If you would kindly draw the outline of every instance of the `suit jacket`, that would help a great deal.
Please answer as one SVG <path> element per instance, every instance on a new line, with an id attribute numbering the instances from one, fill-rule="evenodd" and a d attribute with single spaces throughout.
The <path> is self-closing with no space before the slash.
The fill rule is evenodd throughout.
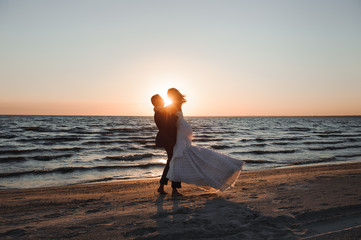
<path id="1" fill-rule="evenodd" d="M 156 147 L 171 148 L 175 146 L 177 135 L 177 128 L 176 123 L 178 118 L 177 116 L 171 107 L 167 107 L 160 110 L 156 110 L 154 116 L 154 120 L 158 128 L 159 132 L 157 133 L 156 140 Z"/>

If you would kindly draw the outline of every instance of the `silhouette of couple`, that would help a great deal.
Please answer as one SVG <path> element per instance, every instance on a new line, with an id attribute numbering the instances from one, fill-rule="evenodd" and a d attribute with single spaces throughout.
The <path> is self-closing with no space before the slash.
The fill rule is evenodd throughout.
<path id="1" fill-rule="evenodd" d="M 167 93 L 168 97 L 173 103 L 165 107 L 165 103 L 161 96 L 157 94 L 151 97 L 151 101 L 154 106 L 154 120 L 159 130 L 156 137 L 156 147 L 160 147 L 165 149 L 167 153 L 167 162 L 163 172 L 158 190 L 159 194 L 166 194 L 164 187 L 168 183 L 168 179 L 172 181 L 172 196 L 181 196 L 182 194 L 178 192 L 178 188 L 181 188 L 181 182 L 203 186 L 209 186 L 222 191 L 226 190 L 234 185 L 242 169 L 244 162 L 206 148 L 192 145 L 192 128 L 184 118 L 182 111 L 182 106 L 186 101 L 184 95 L 179 92 L 176 88 L 170 88 Z"/>

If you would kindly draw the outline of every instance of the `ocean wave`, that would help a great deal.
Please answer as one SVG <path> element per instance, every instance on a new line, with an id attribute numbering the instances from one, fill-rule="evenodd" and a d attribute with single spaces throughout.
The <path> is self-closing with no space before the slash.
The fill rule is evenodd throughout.
<path id="1" fill-rule="evenodd" d="M 256 138 L 255 141 L 260 142 L 264 142 L 269 140 L 273 140 L 272 139 L 258 138 Z"/>
<path id="2" fill-rule="evenodd" d="M 98 165 L 129 165 L 156 162 L 155 159 L 166 159 L 165 150 L 155 149 L 156 126 L 152 117 L 81 117 L 73 116 L 69 117 L 29 116 L 0 116 L 0 172 L 28 171 L 44 167 L 51 169 L 62 167 L 92 167 Z M 229 153 L 238 152 L 237 157 L 252 160 L 246 160 L 252 168 L 259 169 L 267 168 L 273 165 L 290 164 L 295 161 L 299 164 L 312 164 L 312 161 L 319 162 L 328 160 L 320 160 L 320 156 L 335 156 L 338 161 L 343 161 L 361 159 L 361 117 L 353 119 L 344 118 L 340 121 L 336 121 L 332 118 L 189 118 L 194 131 L 193 141 L 197 144 Z M 78 177 L 68 181 L 72 183 L 86 180 L 93 172 L 84 172 L 86 176 L 77 171 L 84 170 L 71 168 L 61 170 L 65 172 L 75 171 L 69 175 Z M 149 168 L 142 171 L 134 171 L 135 176 L 143 179 L 147 175 L 138 175 L 154 169 Z M 64 178 L 59 169 L 47 171 L 59 173 L 51 179 Z M 113 177 L 105 174 L 99 178 Z M 113 172 L 123 172 L 117 169 Z M 304 159 L 308 161 L 297 161 Z"/>
<path id="3" fill-rule="evenodd" d="M 151 144 L 146 144 L 142 146 L 143 148 L 150 149 L 155 149 L 156 147 L 155 143 Z"/>
<path id="4" fill-rule="evenodd" d="M 65 132 L 66 132 L 78 134 L 82 134 L 89 135 L 100 134 L 100 132 L 98 131 L 93 131 L 78 127 L 76 127 L 71 129 L 65 130 L 62 131 Z"/>
<path id="5" fill-rule="evenodd" d="M 318 147 L 312 147 L 308 148 L 309 150 L 314 151 L 320 151 L 333 150 L 350 149 L 357 148 L 361 149 L 361 145 L 350 145 L 348 146 L 334 146 Z"/>
<path id="6" fill-rule="evenodd" d="M 0 155 L 21 155 L 28 154 L 41 153 L 68 152 L 80 151 L 84 148 L 78 147 L 67 147 L 63 148 L 43 149 L 45 148 L 38 149 L 40 148 L 32 149 L 10 149 L 0 150 Z"/>
<path id="7" fill-rule="evenodd" d="M 64 158 L 69 158 L 73 156 L 73 154 L 62 154 L 58 155 L 47 155 L 29 156 L 13 156 L 1 157 L 0 159 L 0 163 L 4 163 L 19 162 L 30 160 L 43 161 L 49 161 Z"/>
<path id="8" fill-rule="evenodd" d="M 155 154 L 147 153 L 145 154 L 133 154 L 129 155 L 115 156 L 106 156 L 105 158 L 106 160 L 119 161 L 131 161 L 140 160 L 153 157 L 154 155 Z"/>
<path id="9" fill-rule="evenodd" d="M 22 162 L 27 160 L 27 158 L 25 157 L 0 157 L 0 163 L 5 163 L 18 162 Z"/>
<path id="10" fill-rule="evenodd" d="M 243 155 L 246 154 L 265 155 L 263 154 L 283 154 L 294 153 L 298 151 L 296 150 L 291 149 L 289 150 L 255 150 L 251 151 L 237 152 L 233 152 L 233 154 Z"/>
<path id="11" fill-rule="evenodd" d="M 298 132 L 298 131 L 302 132 L 306 132 L 311 131 L 311 129 L 306 127 L 291 127 L 287 130 L 291 131 L 295 131 Z"/>
<path id="12" fill-rule="evenodd" d="M 204 138 L 209 139 L 214 138 L 214 135 L 202 134 L 195 134 L 194 138 Z"/>
<path id="13" fill-rule="evenodd" d="M 323 138 L 335 137 L 338 138 L 348 138 L 357 137 L 361 137 L 361 134 L 317 134 L 316 136 Z"/>
<path id="14" fill-rule="evenodd" d="M 117 180 L 125 180 L 130 179 L 129 177 L 119 178 L 110 177 L 106 177 L 106 178 L 95 179 L 91 180 L 85 180 L 80 182 L 83 183 L 91 183 L 104 182 L 111 181 L 116 179 Z"/>
<path id="15" fill-rule="evenodd" d="M 299 136 L 295 137 L 289 137 L 273 138 L 255 138 L 254 140 L 257 142 L 276 141 L 296 141 L 303 140 L 306 136 Z"/>
<path id="16" fill-rule="evenodd" d="M 146 127 L 141 127 L 140 130 L 143 131 L 154 131 L 158 130 L 156 126 L 144 126 Z"/>
<path id="17" fill-rule="evenodd" d="M 106 151 L 118 152 L 122 152 L 125 150 L 123 148 L 119 147 L 110 147 L 112 148 L 107 148 Z"/>
<path id="18" fill-rule="evenodd" d="M 289 144 L 289 142 L 274 142 L 271 144 L 278 145 L 284 146 Z"/>
<path id="19" fill-rule="evenodd" d="M 151 139 L 153 140 L 135 140 L 131 141 L 134 143 L 143 144 L 151 143 L 155 143 L 155 139 Z"/>
<path id="20" fill-rule="evenodd" d="M 255 148 L 253 147 L 259 148 L 263 148 L 269 145 L 266 143 L 255 143 L 253 144 L 245 144 L 239 145 L 240 147 L 245 148 Z"/>
<path id="21" fill-rule="evenodd" d="M 135 132 L 150 131 L 156 131 L 157 129 L 157 127 L 155 126 L 134 126 L 133 128 L 125 127 L 126 128 L 116 127 L 104 128 L 104 132 L 101 133 L 131 133 Z"/>
<path id="22" fill-rule="evenodd" d="M 226 149 L 231 148 L 231 146 L 225 145 L 212 145 L 211 147 L 214 149 Z"/>
<path id="23" fill-rule="evenodd" d="M 16 141 L 21 142 L 44 142 L 44 144 L 52 144 L 55 142 L 68 142 L 79 141 L 81 138 L 78 136 L 56 136 L 58 137 L 54 137 L 36 138 L 24 138 L 16 140 Z"/>
<path id="24" fill-rule="evenodd" d="M 206 133 L 210 133 L 214 136 L 215 135 L 222 135 L 227 134 L 232 135 L 238 133 L 237 131 L 221 131 L 216 130 L 212 131 L 202 131 Z"/>
<path id="25" fill-rule="evenodd" d="M 13 134 L 1 134 L 0 137 L 0 139 L 12 139 L 18 136 L 15 135 Z"/>
<path id="26" fill-rule="evenodd" d="M 101 132 L 102 134 L 123 133 L 134 133 L 144 131 L 156 130 L 158 128 L 154 127 L 139 127 L 137 126 L 133 128 L 105 128 L 103 132 Z"/>
<path id="27" fill-rule="evenodd" d="M 126 144 L 133 143 L 133 141 L 125 140 L 88 140 L 90 141 L 86 141 L 81 144 L 84 145 L 100 145 L 117 144 Z"/>
<path id="28" fill-rule="evenodd" d="M 154 140 L 156 136 L 156 135 L 152 136 L 146 137 L 142 136 L 130 136 L 126 137 L 126 139 L 133 140 Z"/>
<path id="29" fill-rule="evenodd" d="M 309 136 L 299 136 L 295 137 L 285 137 L 272 139 L 275 141 L 297 141 L 302 140 L 308 137 Z"/>
<path id="30" fill-rule="evenodd" d="M 0 150 L 0 155 L 17 155 L 21 154 L 36 153 L 41 153 L 48 150 L 40 149 L 7 149 L 5 150 Z"/>
<path id="31" fill-rule="evenodd" d="M 84 149 L 81 147 L 66 147 L 64 148 L 55 148 L 50 150 L 53 151 L 61 151 L 59 152 L 68 151 L 80 151 Z"/>
<path id="32" fill-rule="evenodd" d="M 318 163 L 331 162 L 336 160 L 336 158 L 334 157 L 330 157 L 328 158 L 324 158 L 316 160 L 305 160 L 293 162 L 292 165 L 300 165 L 313 164 Z"/>
<path id="33" fill-rule="evenodd" d="M 319 145 L 323 145 L 338 144 L 346 142 L 342 140 L 337 140 L 339 141 L 307 141 L 303 142 L 303 144 L 308 145 L 314 145 L 312 144 Z"/>
<path id="34" fill-rule="evenodd" d="M 251 144 L 246 147 L 264 147 L 268 145 L 269 144 L 263 143 L 254 143 L 256 144 Z M 241 146 L 244 147 L 246 146 Z"/>
<path id="35" fill-rule="evenodd" d="M 326 130 L 324 131 L 313 131 L 313 133 L 324 134 L 339 134 L 343 132 L 339 130 Z"/>
<path id="36" fill-rule="evenodd" d="M 101 133 L 119 132 L 124 133 L 124 132 L 128 133 L 137 132 L 137 129 L 133 128 L 104 128 L 105 131 Z"/>
<path id="37" fill-rule="evenodd" d="M 120 165 L 108 166 L 108 165 L 89 167 L 63 167 L 52 169 L 40 169 L 27 171 L 15 172 L 6 172 L 0 173 L 0 178 L 18 177 L 26 175 L 38 175 L 51 174 L 55 173 L 64 174 L 73 172 L 78 171 L 103 171 L 116 169 L 137 168 L 142 168 L 161 167 L 165 165 L 166 164 L 158 163 L 148 163 L 144 164 L 124 165 Z"/>
<path id="38" fill-rule="evenodd" d="M 124 180 L 135 179 L 135 177 L 106 177 L 104 178 L 96 179 L 81 181 L 81 183 L 92 183 L 105 182 L 117 180 L 119 181 L 120 180 Z M 151 177 L 144 177 L 147 178 L 153 178 L 153 176 Z M 159 175 L 158 177 L 160 177 Z M 76 182 L 75 184 L 77 184 Z M 1 185 L 0 187 L 1 189 Z"/>
<path id="39" fill-rule="evenodd" d="M 274 162 L 266 160 L 242 160 L 248 164 L 261 164 L 270 163 L 274 163 Z"/>
<path id="40" fill-rule="evenodd" d="M 348 154 L 336 155 L 337 158 L 350 158 L 361 157 L 361 153 L 352 153 Z"/>
<path id="41" fill-rule="evenodd" d="M 38 126 L 29 126 L 25 127 L 22 127 L 22 129 L 26 131 L 41 132 L 54 132 L 54 130 L 52 129 L 47 128 Z"/>
<path id="42" fill-rule="evenodd" d="M 48 161 L 64 158 L 69 158 L 73 156 L 73 154 L 62 154 L 60 155 L 42 155 L 30 157 L 27 157 L 30 159 L 40 161 Z"/>
<path id="43" fill-rule="evenodd" d="M 70 141 L 70 142 L 74 141 L 78 141 L 82 138 L 81 137 L 74 135 L 72 136 L 61 136 L 53 137 L 43 138 L 40 140 L 55 142 L 66 142 Z"/>
<path id="44" fill-rule="evenodd" d="M 191 141 L 196 142 L 207 142 L 218 141 L 222 141 L 225 139 L 219 138 L 195 138 Z"/>

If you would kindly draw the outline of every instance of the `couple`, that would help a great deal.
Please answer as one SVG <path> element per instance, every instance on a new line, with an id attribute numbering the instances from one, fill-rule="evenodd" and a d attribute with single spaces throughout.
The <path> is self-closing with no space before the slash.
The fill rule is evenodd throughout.
<path id="1" fill-rule="evenodd" d="M 182 111 L 182 106 L 186 101 L 184 95 L 180 93 L 176 88 L 170 88 L 167 94 L 172 102 L 169 106 L 165 107 L 163 99 L 157 94 L 151 97 L 151 101 L 154 106 L 154 119 L 159 131 L 156 137 L 156 147 L 162 147 L 166 150 L 168 159 L 161 178 L 158 190 L 159 194 L 166 194 L 163 187 L 168 184 L 168 179 L 172 181 L 172 196 L 181 196 L 177 189 L 181 187 L 181 182 L 203 186 L 209 186 L 222 191 L 233 186 L 242 169 L 244 162 L 216 152 L 212 150 L 205 148 L 193 146 L 191 142 L 192 138 L 192 128 L 184 118 Z"/>

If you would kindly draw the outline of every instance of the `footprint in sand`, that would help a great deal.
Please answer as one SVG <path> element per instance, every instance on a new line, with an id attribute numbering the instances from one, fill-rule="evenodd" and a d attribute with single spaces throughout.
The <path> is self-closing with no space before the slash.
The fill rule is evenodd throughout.
<path id="1" fill-rule="evenodd" d="M 257 199 L 258 197 L 258 195 L 256 194 L 252 194 L 248 197 L 251 199 Z"/>
<path id="2" fill-rule="evenodd" d="M 72 230 L 78 230 L 85 229 L 85 227 L 81 226 L 70 226 L 72 227 L 67 227 L 67 229 Z"/>
<path id="3" fill-rule="evenodd" d="M 273 201 L 277 201 L 284 200 L 287 198 L 285 197 L 277 197 L 273 199 L 275 200 Z"/>
<path id="4" fill-rule="evenodd" d="M 96 222 L 90 223 L 87 225 L 93 227 L 91 226 L 96 226 L 105 225 L 103 226 L 107 225 L 111 225 L 114 223 L 110 221 L 102 221 L 100 222 Z M 132 223 L 131 225 L 133 225 Z"/>
<path id="5" fill-rule="evenodd" d="M 12 238 L 20 237 L 26 234 L 27 233 L 26 230 L 25 230 L 21 228 L 16 228 L 18 229 L 13 229 L 1 234 L 0 233 L 0 237 L 14 237 Z"/>
<path id="6" fill-rule="evenodd" d="M 288 207 L 281 207 L 277 209 L 279 210 L 294 209 L 302 208 L 304 206 L 290 206 Z"/>
<path id="7" fill-rule="evenodd" d="M 215 193 L 208 193 L 199 195 L 201 197 L 215 197 L 219 196 Z"/>
<path id="8" fill-rule="evenodd" d="M 71 232 L 73 233 L 69 233 L 62 236 L 64 238 L 71 238 L 75 237 L 79 235 L 79 233 L 75 232 Z"/>
<path id="9" fill-rule="evenodd" d="M 89 214 L 96 213 L 102 211 L 101 209 L 91 209 L 93 210 L 89 210 L 84 213 Z"/>
<path id="10" fill-rule="evenodd" d="M 63 214 L 57 213 L 52 213 L 54 214 L 50 214 L 43 216 L 46 218 L 57 218 L 63 216 Z"/>
<path id="11" fill-rule="evenodd" d="M 295 197 L 297 198 L 290 198 L 289 197 L 288 202 L 302 202 L 302 199 Z"/>

